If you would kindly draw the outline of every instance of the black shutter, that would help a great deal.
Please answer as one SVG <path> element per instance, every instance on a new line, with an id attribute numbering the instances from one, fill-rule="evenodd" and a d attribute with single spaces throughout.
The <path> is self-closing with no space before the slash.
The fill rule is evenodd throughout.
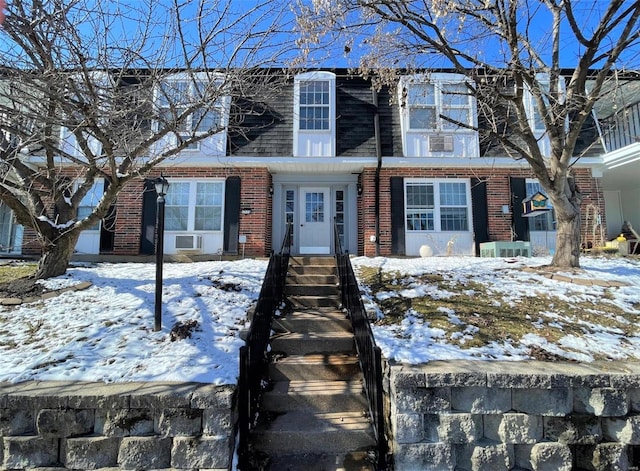
<path id="1" fill-rule="evenodd" d="M 155 231 L 157 208 L 157 196 L 153 180 L 147 180 L 144 181 L 144 186 L 142 212 L 142 225 L 140 247 L 140 254 L 147 255 L 151 255 L 155 253 Z"/>
<path id="2" fill-rule="evenodd" d="M 239 176 L 234 176 L 226 178 L 225 189 L 224 229 L 224 236 L 223 249 L 225 253 L 238 254 L 238 249 L 239 227 L 241 188 L 241 181 Z"/>
<path id="3" fill-rule="evenodd" d="M 513 217 L 512 226 L 514 233 L 514 240 L 530 241 L 528 222 L 527 218 L 523 217 L 523 207 L 522 203 L 526 196 L 526 180 L 523 178 L 510 177 L 512 216 Z"/>
<path id="4" fill-rule="evenodd" d="M 390 177 L 391 209 L 391 242 L 392 246 L 391 250 L 393 255 L 405 255 L 406 251 L 405 244 L 405 236 L 404 189 L 404 183 L 402 177 Z"/>
<path id="5" fill-rule="evenodd" d="M 489 241 L 488 224 L 487 186 L 486 181 L 475 178 L 471 178 L 471 185 L 472 210 L 473 218 L 473 227 L 476 250 L 476 253 L 479 254 L 479 244 L 485 242 Z"/>

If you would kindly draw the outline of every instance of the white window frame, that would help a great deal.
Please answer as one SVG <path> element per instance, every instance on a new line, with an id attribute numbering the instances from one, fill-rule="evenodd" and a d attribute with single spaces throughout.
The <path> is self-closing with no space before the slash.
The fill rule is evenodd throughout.
<path id="1" fill-rule="evenodd" d="M 402 77 L 400 82 L 399 93 L 399 101 L 402 111 L 405 132 L 449 133 L 474 132 L 472 128 L 477 125 L 475 99 L 470 92 L 466 96 L 466 104 L 447 104 L 446 97 L 450 95 L 443 92 L 447 86 L 453 85 L 466 87 L 469 82 L 463 75 L 455 74 L 436 73 L 431 75 L 421 75 Z M 434 108 L 434 127 L 411 127 L 411 112 L 415 109 L 425 109 Z M 447 115 L 446 109 L 459 110 L 467 110 L 468 116 L 467 127 L 454 124 L 444 119 L 440 115 Z M 432 103 L 423 103 L 416 101 L 420 95 L 414 95 L 413 90 L 419 87 L 424 88 L 433 86 L 433 98 Z"/>
<path id="2" fill-rule="evenodd" d="M 331 107 L 330 98 L 331 94 L 330 89 L 330 82 L 327 80 L 305 80 L 298 83 L 299 88 L 298 95 L 299 100 L 298 111 L 298 129 L 301 131 L 329 131 L 332 125 L 330 118 Z M 320 116 L 312 116 L 315 111 L 321 111 Z M 302 125 L 307 123 L 307 127 Z M 318 128 L 317 124 L 321 125 Z"/>
<path id="3" fill-rule="evenodd" d="M 528 85 L 524 87 L 524 105 L 530 128 L 535 134 L 544 134 L 547 130 L 543 119 L 534 96 Z M 548 105 L 548 99 L 544 96 L 550 93 L 550 79 L 548 74 L 542 73 L 540 74 L 536 74 L 536 80 L 538 84 L 542 89 L 544 103 Z M 566 92 L 564 84 L 564 78 L 560 76 L 558 84 L 560 89 L 560 101 L 563 102 Z"/>
<path id="4" fill-rule="evenodd" d="M 104 179 L 100 178 L 95 180 L 92 187 L 82 199 L 78 206 L 77 213 L 77 220 L 80 221 L 90 214 L 103 197 L 105 189 L 105 183 Z M 83 230 L 85 231 L 97 231 L 101 230 L 102 221 L 99 221 L 98 223 Z M 74 182 L 73 188 L 74 194 L 80 186 L 80 182 Z M 89 208 L 89 214 L 81 215 L 82 209 Z"/>
<path id="5" fill-rule="evenodd" d="M 535 133 L 546 133 L 546 128 L 543 118 L 540 112 L 533 93 L 527 88 L 525 88 L 525 94 L 524 107 L 531 130 Z M 544 82 L 539 85 L 547 86 L 550 84 Z"/>
<path id="6" fill-rule="evenodd" d="M 86 157 L 77 142 L 76 137 L 72 130 L 64 126 L 60 126 L 60 147 L 70 156 L 76 158 L 82 158 Z M 93 71 L 88 73 L 95 86 L 107 88 L 115 86 L 112 76 L 106 71 Z M 88 146 L 93 154 L 98 157 L 102 151 L 102 143 L 92 135 L 84 133 Z M 99 105 L 102 112 L 107 110 L 109 100 L 105 97 Z M 85 80 L 83 76 L 76 80 L 80 83 Z M 71 75 L 73 77 L 78 75 Z"/>
<path id="7" fill-rule="evenodd" d="M 296 75 L 294 79 L 293 129 L 294 139 L 293 145 L 294 151 L 294 155 L 298 156 L 298 148 L 299 140 L 301 135 L 308 135 L 325 136 L 331 139 L 331 156 L 335 156 L 336 114 L 336 78 L 335 74 L 325 71 L 315 71 Z M 328 129 L 300 129 L 301 121 L 300 111 L 301 107 L 301 85 L 310 82 L 324 82 L 328 84 L 328 104 L 323 106 L 328 106 Z"/>
<path id="8" fill-rule="evenodd" d="M 446 233 L 463 232 L 472 232 L 471 221 L 471 202 L 470 183 L 468 179 L 439 179 L 417 178 L 415 179 L 405 179 L 404 184 L 404 204 L 405 216 L 404 221 L 406 233 L 435 233 L 442 232 Z M 432 214 L 433 229 L 414 229 L 409 227 L 408 221 L 410 210 L 407 199 L 409 186 L 425 186 L 433 188 L 433 207 L 425 206 L 422 208 L 416 207 L 414 210 Z M 442 229 L 442 208 L 465 208 L 465 213 L 466 229 Z M 447 183 L 463 184 L 465 201 L 464 204 L 442 204 L 441 184 L 449 184 Z"/>
<path id="9" fill-rule="evenodd" d="M 179 73 L 163 78 L 162 83 L 172 85 L 183 83 L 186 85 L 187 98 L 184 103 L 185 108 L 189 106 L 189 99 L 198 94 L 196 83 L 200 83 L 206 86 L 211 79 L 211 75 L 203 72 L 193 74 Z M 215 113 L 219 116 L 215 122 L 223 129 L 227 127 L 229 119 L 229 113 L 231 96 L 226 95 L 221 95 L 211 107 L 207 113 Z M 203 131 L 193 130 L 193 119 L 197 111 L 187 116 L 185 120 L 182 124 L 185 128 L 176 133 L 172 132 L 168 133 L 172 136 L 172 145 L 178 145 L 178 138 L 176 134 L 186 136 L 187 139 L 192 137 L 204 134 L 209 131 Z M 170 110 L 169 103 L 163 106 L 160 86 L 156 86 L 154 90 L 154 104 L 157 108 L 159 116 L 164 109 Z M 182 150 L 184 151 L 201 151 L 201 141 L 189 145 Z M 153 128 L 154 132 L 158 132 L 162 124 L 156 119 L 153 124 Z M 221 87 L 222 85 L 222 76 L 219 81 Z M 196 102 L 201 98 L 195 98 Z"/>
<path id="10" fill-rule="evenodd" d="M 221 233 L 224 229 L 225 184 L 225 179 L 169 179 L 170 186 L 166 197 L 165 214 L 165 230 L 169 233 Z M 179 184 L 189 184 L 187 207 L 187 219 L 185 228 L 171 228 L 171 219 L 167 212 L 171 207 L 178 205 L 173 205 L 171 192 L 172 188 L 177 188 Z M 197 208 L 202 206 L 219 208 L 219 227 L 212 229 L 196 229 L 196 212 Z M 211 184 L 211 182 L 220 186 L 219 199 L 219 204 L 201 205 L 197 205 L 197 192 L 199 184 Z"/>

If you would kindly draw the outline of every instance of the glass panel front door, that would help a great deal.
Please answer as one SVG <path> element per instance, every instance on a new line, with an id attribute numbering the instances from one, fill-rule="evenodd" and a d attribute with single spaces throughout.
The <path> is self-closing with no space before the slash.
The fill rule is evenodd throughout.
<path id="1" fill-rule="evenodd" d="M 301 254 L 331 254 L 331 230 L 332 232 L 331 216 L 330 195 L 329 188 L 300 188 L 300 213 L 299 218 L 300 222 L 299 231 L 300 238 L 299 249 Z"/>

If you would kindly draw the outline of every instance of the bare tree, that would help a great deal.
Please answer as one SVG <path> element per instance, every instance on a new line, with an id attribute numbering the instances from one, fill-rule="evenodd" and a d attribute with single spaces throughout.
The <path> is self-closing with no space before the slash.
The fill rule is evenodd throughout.
<path id="1" fill-rule="evenodd" d="M 242 128 L 240 120 L 220 120 L 231 105 L 230 94 L 252 97 L 272 92 L 276 86 L 265 67 L 275 63 L 288 46 L 277 42 L 285 11 L 280 3 L 267 0 L 246 4 L 229 0 L 180 2 L 176 0 L 138 0 L 131 2 L 98 2 L 91 0 L 14 0 L 8 3 L 0 37 L 3 59 L 0 69 L 0 199 L 12 210 L 18 222 L 36 233 L 43 252 L 36 277 L 45 278 L 65 273 L 80 233 L 105 218 L 122 188 L 133 179 L 140 178 L 182 150 L 217 133 Z M 108 182 L 100 200 L 89 213 L 78 215 L 79 205 L 99 177 Z M 177 75 L 186 88 L 172 81 Z"/>
<path id="2" fill-rule="evenodd" d="M 357 55 L 357 65 L 362 73 L 376 72 L 376 80 L 393 84 L 399 67 L 409 70 L 430 67 L 447 67 L 469 78 L 469 93 L 476 97 L 479 119 L 488 138 L 504 146 L 506 154 L 526 161 L 550 199 L 557 216 L 557 243 L 552 265 L 560 267 L 579 267 L 581 193 L 571 173 L 576 160 L 574 152 L 579 135 L 613 69 L 619 68 L 622 60 L 638 59 L 640 2 L 619 0 L 601 1 L 542 0 L 533 2 L 525 0 L 316 0 L 299 2 L 297 12 L 299 28 L 302 33 L 301 47 L 309 56 L 323 57 L 317 52 L 329 49 Z M 530 97 L 534 101 L 538 120 L 544 125 L 544 132 L 538 135 L 531 126 L 532 116 L 524 102 Z M 548 139 L 550 152 L 542 152 L 540 144 L 542 139 Z"/>

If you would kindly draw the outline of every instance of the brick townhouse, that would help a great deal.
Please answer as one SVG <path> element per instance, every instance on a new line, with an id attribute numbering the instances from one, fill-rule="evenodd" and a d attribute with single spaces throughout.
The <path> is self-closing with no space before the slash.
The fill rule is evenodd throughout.
<path id="1" fill-rule="evenodd" d="M 417 256 L 425 245 L 432 254 L 476 255 L 481 241 L 530 241 L 534 253 L 543 254 L 554 250 L 555 238 L 553 210 L 535 217 L 522 217 L 522 201 L 541 190 L 526 164 L 483 142 L 479 133 L 453 124 L 439 117 L 444 114 L 473 126 L 479 123 L 474 98 L 454 91 L 465 88 L 463 76 L 447 72 L 401 77 L 398 87 L 375 90 L 370 80 L 351 74 L 346 68 L 303 72 L 292 77 L 273 99 L 263 105 L 267 112 L 245 116 L 246 133 L 220 133 L 180 153 L 148 177 L 163 174 L 171 184 L 166 198 L 165 253 L 264 255 L 279 247 L 288 223 L 292 224 L 294 254 L 328 254 L 333 253 L 335 220 L 341 244 L 352 254 Z M 583 244 L 614 237 L 625 219 L 640 227 L 638 173 L 640 113 L 638 109 L 639 81 L 631 80 L 615 100 L 604 100 L 588 122 L 576 150 L 575 174 L 583 196 Z M 108 218 L 82 234 L 75 250 L 80 254 L 140 255 L 153 253 L 157 195 L 149 181 L 139 180 L 125 188 Z M 0 205 L 0 241 L 8 252 L 29 252 L 30 234 L 13 224 L 9 209 Z M 549 147 L 543 129 L 536 129 L 535 108 L 530 100 L 531 125 L 540 137 L 540 145 Z M 87 195 L 85 209 L 89 209 L 105 186 L 98 180 L 92 193 Z M 227 118 L 220 112 L 221 124 Z"/>

